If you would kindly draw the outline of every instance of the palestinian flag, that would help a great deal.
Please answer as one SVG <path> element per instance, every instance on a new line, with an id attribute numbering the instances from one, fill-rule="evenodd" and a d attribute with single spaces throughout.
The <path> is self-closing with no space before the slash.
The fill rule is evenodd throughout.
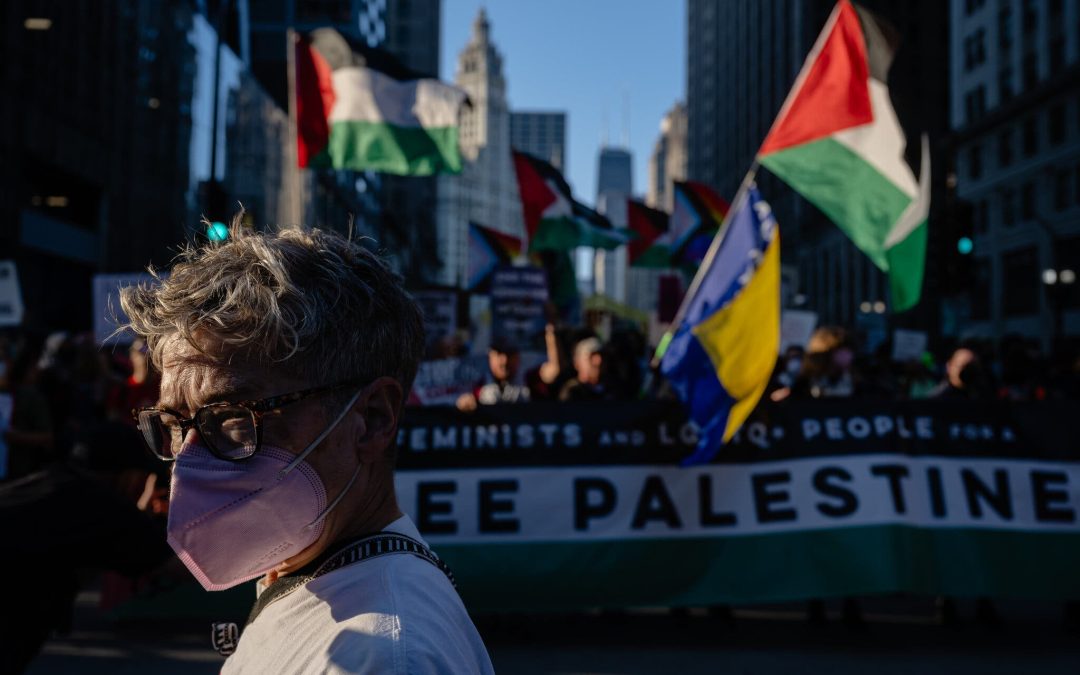
<path id="1" fill-rule="evenodd" d="M 560 172 L 547 162 L 522 152 L 513 151 L 513 160 L 519 187 L 530 251 L 564 251 L 583 246 L 612 250 L 627 241 L 627 237 L 613 228 L 608 220 L 592 209 L 574 200 L 570 187 Z"/>
<path id="2" fill-rule="evenodd" d="M 827 215 L 882 270 L 889 274 L 894 311 L 903 311 L 918 304 L 923 277 L 929 204 L 929 147 L 924 137 L 919 182 L 904 159 L 906 140 L 892 105 L 886 81 L 896 44 L 894 31 L 867 11 L 842 0 L 835 7 L 803 67 L 776 121 L 759 151 L 759 161 Z"/>
<path id="3" fill-rule="evenodd" d="M 519 238 L 470 222 L 468 228 L 468 263 L 466 283 L 466 290 L 480 290 L 489 284 L 492 273 L 500 266 L 511 264 L 516 257 L 521 254 L 522 246 Z"/>
<path id="4" fill-rule="evenodd" d="M 637 236 L 628 244 L 628 262 L 630 266 L 646 268 L 667 268 L 671 266 L 671 257 L 669 230 L 669 217 L 667 213 L 651 208 L 639 201 L 628 199 L 627 204 L 627 219 L 628 227 Z"/>
<path id="5" fill-rule="evenodd" d="M 712 241 L 729 210 L 730 204 L 705 184 L 692 181 L 675 181 L 674 186 L 674 205 L 671 221 L 671 234 L 672 262 L 680 264 L 698 264 L 703 260 Z"/>
<path id="6" fill-rule="evenodd" d="M 299 166 L 378 171 L 391 174 L 424 176 L 442 173 L 459 173 L 462 166 L 458 145 L 458 120 L 460 108 L 467 98 L 463 91 L 432 78 L 421 77 L 403 67 L 387 53 L 353 45 L 335 29 L 322 28 L 296 39 L 295 82 Z"/>

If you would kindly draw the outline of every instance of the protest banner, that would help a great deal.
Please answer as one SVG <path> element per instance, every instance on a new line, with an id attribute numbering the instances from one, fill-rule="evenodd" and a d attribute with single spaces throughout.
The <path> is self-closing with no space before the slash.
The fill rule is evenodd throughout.
<path id="1" fill-rule="evenodd" d="M 492 340 L 504 341 L 515 345 L 521 350 L 544 350 L 544 334 L 546 323 L 545 304 L 548 299 L 547 280 L 543 268 L 524 266 L 502 266 L 493 273 L 491 295 L 492 325 Z"/>
<path id="2" fill-rule="evenodd" d="M 1071 439 L 1068 421 L 1080 411 L 1075 404 L 1016 405 L 927 402 L 810 401 L 764 406 L 713 463 L 685 469 L 676 464 L 696 443 L 696 431 L 675 403 L 641 402 L 491 407 L 468 415 L 444 408 L 410 409 L 401 428 L 397 481 L 399 502 L 455 572 L 470 608 L 494 611 L 783 601 L 822 597 L 901 592 L 958 595 L 1023 595 L 1060 598 L 1080 597 L 1080 525 L 1080 450 Z"/>

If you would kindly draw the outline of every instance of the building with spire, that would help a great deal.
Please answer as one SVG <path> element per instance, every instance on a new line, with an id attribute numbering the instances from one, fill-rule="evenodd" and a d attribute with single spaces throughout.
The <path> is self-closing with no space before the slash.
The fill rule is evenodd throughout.
<path id="1" fill-rule="evenodd" d="M 436 280 L 445 285 L 458 286 L 464 281 L 467 262 L 468 222 L 474 222 L 517 237 L 523 237 L 523 220 L 511 152 L 510 119 L 501 55 L 491 38 L 491 25 L 482 7 L 473 22 L 471 39 L 458 56 L 455 84 L 467 92 L 471 105 L 462 109 L 459 140 L 464 167 L 458 176 L 440 176 L 436 215 L 438 244 L 442 264 Z"/>
<path id="2" fill-rule="evenodd" d="M 607 217 L 616 228 L 625 228 L 627 224 L 627 212 L 626 201 L 633 195 L 632 172 L 632 154 L 628 148 L 605 146 L 600 149 L 598 160 L 597 189 L 596 206 L 598 211 Z M 625 246 L 611 251 L 596 251 L 595 292 L 623 303 L 626 299 L 627 254 Z"/>

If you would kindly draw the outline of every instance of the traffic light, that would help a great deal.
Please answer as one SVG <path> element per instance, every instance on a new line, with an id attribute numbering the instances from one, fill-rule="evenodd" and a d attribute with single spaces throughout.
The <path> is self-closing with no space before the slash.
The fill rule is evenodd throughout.
<path id="1" fill-rule="evenodd" d="M 203 215 L 206 220 L 205 230 L 204 234 L 210 242 L 219 243 L 228 239 L 229 235 L 228 220 L 228 196 L 219 182 L 215 180 L 208 180 L 200 183 L 199 188 L 199 197 Z"/>
<path id="2" fill-rule="evenodd" d="M 953 292 L 964 292 L 971 289 L 974 282 L 974 258 L 975 248 L 974 229 L 975 209 L 970 201 L 955 199 L 946 210 L 945 229 L 945 237 L 942 243 L 946 287 Z"/>

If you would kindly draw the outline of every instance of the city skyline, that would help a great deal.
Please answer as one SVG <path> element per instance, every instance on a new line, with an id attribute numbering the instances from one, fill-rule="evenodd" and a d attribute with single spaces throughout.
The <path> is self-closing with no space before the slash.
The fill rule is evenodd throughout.
<path id="1" fill-rule="evenodd" d="M 440 78 L 452 82 L 457 55 L 468 40 L 471 22 L 482 5 L 490 18 L 492 38 L 504 53 L 508 100 L 511 111 L 566 111 L 568 155 L 564 173 L 578 196 L 590 202 L 596 194 L 596 157 L 606 134 L 609 146 L 623 146 L 624 133 L 634 158 L 634 184 L 642 191 L 647 183 L 647 160 L 657 136 L 664 113 L 685 95 L 685 3 L 665 3 L 662 13 L 655 3 L 635 2 L 605 3 L 572 3 L 562 0 L 539 4 L 513 3 L 503 0 L 443 0 Z M 597 45 L 584 48 L 560 49 L 559 45 Z M 598 34 L 597 28 L 619 28 Z"/>

